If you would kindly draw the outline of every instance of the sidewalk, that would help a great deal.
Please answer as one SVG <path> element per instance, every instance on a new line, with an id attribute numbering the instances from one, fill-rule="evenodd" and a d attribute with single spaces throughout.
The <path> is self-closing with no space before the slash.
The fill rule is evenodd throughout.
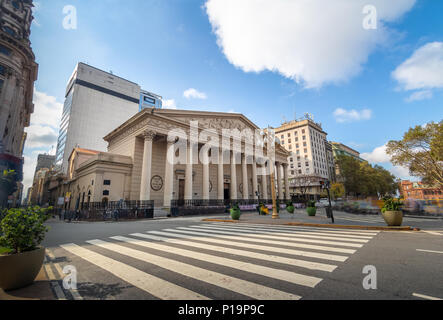
<path id="1" fill-rule="evenodd" d="M 5 292 L 0 288 L 0 300 L 55 300 L 54 295 L 52 291 L 50 282 L 46 275 L 43 266 L 34 283 L 27 287 L 17 290 Z"/>
<path id="2" fill-rule="evenodd" d="M 302 226 L 312 227 L 329 228 L 349 229 L 370 230 L 393 231 L 419 231 L 420 229 L 408 226 L 394 227 L 388 227 L 385 223 L 381 222 L 377 225 L 358 222 L 356 221 L 346 221 L 344 224 L 342 219 L 339 224 L 337 221 L 333 224 L 331 219 L 326 217 L 325 211 L 321 209 L 317 211 L 317 215 L 313 217 L 308 216 L 305 210 L 299 209 L 293 214 L 289 214 L 285 211 L 280 212 L 279 219 L 272 219 L 271 215 L 262 216 L 257 213 L 243 213 L 239 221 L 233 221 L 228 214 L 207 219 L 202 220 L 206 222 L 219 222 L 261 224 L 273 225 Z M 339 215 L 337 215 L 336 220 Z"/>

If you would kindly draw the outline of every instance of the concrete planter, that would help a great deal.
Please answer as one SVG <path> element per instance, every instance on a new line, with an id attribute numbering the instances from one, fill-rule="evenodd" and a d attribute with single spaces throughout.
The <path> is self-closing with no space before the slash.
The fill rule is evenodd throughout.
<path id="1" fill-rule="evenodd" d="M 315 216 L 316 214 L 316 208 L 314 207 L 308 207 L 307 210 L 308 215 L 311 216 Z"/>
<path id="2" fill-rule="evenodd" d="M 382 213 L 384 219 L 388 226 L 401 226 L 403 221 L 403 215 L 402 211 L 387 211 Z"/>
<path id="3" fill-rule="evenodd" d="M 45 248 L 41 248 L 36 250 L 28 252 L 17 254 L 0 256 L 0 288 L 6 291 L 18 289 L 31 285 L 42 268 L 45 254 Z"/>

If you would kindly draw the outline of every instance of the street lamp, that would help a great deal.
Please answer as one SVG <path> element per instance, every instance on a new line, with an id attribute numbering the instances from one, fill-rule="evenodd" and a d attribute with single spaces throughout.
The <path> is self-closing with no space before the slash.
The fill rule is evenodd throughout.
<path id="1" fill-rule="evenodd" d="M 270 159 L 270 178 L 271 186 L 272 204 L 273 208 L 272 219 L 279 219 L 279 216 L 277 208 L 276 192 L 275 187 L 275 164 L 272 158 L 272 154 L 275 154 L 275 143 L 276 143 L 275 139 L 275 135 L 272 135 L 272 140 L 270 134 L 271 130 L 268 126 L 268 156 Z M 270 143 L 272 146 L 273 153 L 272 151 L 270 156 L 269 154 L 270 148 L 269 149 Z"/>

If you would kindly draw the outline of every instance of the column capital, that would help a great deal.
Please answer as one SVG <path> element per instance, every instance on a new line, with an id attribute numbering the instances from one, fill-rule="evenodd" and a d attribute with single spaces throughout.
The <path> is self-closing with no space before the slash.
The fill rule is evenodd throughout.
<path id="1" fill-rule="evenodd" d="M 144 131 L 142 135 L 144 139 L 149 141 L 153 141 L 153 140 L 157 134 L 155 131 L 151 130 L 148 130 Z"/>

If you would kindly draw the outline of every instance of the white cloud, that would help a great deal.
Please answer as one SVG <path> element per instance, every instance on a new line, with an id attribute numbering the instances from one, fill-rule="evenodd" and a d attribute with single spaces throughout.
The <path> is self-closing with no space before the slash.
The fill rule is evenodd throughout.
<path id="1" fill-rule="evenodd" d="M 63 103 L 57 102 L 56 97 L 50 96 L 45 93 L 34 90 L 34 94 L 33 101 L 35 106 L 34 108 L 34 112 L 31 116 L 31 125 L 35 125 L 50 126 L 56 128 L 60 125 L 60 121 L 63 109 Z"/>
<path id="2" fill-rule="evenodd" d="M 24 189 L 23 199 L 24 197 L 25 199 L 28 188 L 32 186 L 35 171 L 37 162 L 37 157 L 30 157 L 25 155 L 24 158 L 23 173 L 24 171 L 23 182 L 22 182 L 24 186 L 23 191 Z"/>
<path id="3" fill-rule="evenodd" d="M 191 89 L 185 90 L 183 94 L 185 98 L 190 99 L 203 99 L 201 100 L 207 99 L 207 95 L 206 94 L 195 89 L 193 88 L 189 88 Z"/>
<path id="4" fill-rule="evenodd" d="M 357 121 L 370 120 L 372 117 L 372 110 L 368 109 L 364 109 L 359 111 L 354 109 L 350 110 L 347 110 L 342 108 L 338 108 L 333 113 L 335 118 L 337 122 L 342 123 L 353 122 Z"/>
<path id="5" fill-rule="evenodd" d="M 385 43 L 391 33 L 385 24 L 397 20 L 413 7 L 415 0 L 399 0 L 395 1 L 373 0 L 369 2 L 377 8 L 378 26 L 376 30 L 363 29 L 363 22 L 366 16 L 362 13 L 364 7 L 368 4 L 367 0 L 294 0 L 290 1 L 286 0 L 208 0 L 204 5 L 217 40 L 218 44 L 230 63 L 246 72 L 261 72 L 267 70 L 279 73 L 288 78 L 292 79 L 308 88 L 320 87 L 324 84 L 342 82 L 358 74 L 377 45 Z"/>
<path id="6" fill-rule="evenodd" d="M 174 99 L 169 99 L 171 100 L 163 100 L 162 103 L 164 108 L 169 109 L 177 109 L 177 107 L 176 103 Z"/>
<path id="7" fill-rule="evenodd" d="M 409 169 L 405 167 L 399 166 L 393 166 L 391 170 L 390 170 L 392 174 L 393 174 L 397 177 L 402 179 L 403 180 L 411 180 Z"/>
<path id="8" fill-rule="evenodd" d="M 54 129 L 48 126 L 33 125 L 26 129 L 26 131 L 28 134 L 26 141 L 26 148 L 32 149 L 37 148 L 49 148 L 54 145 L 55 146 L 57 142 L 58 134 Z"/>
<path id="9" fill-rule="evenodd" d="M 443 88 L 443 42 L 433 42 L 425 45 L 416 50 L 411 57 L 401 64 L 392 74 L 393 78 L 399 82 L 403 90 L 409 91 L 410 90 L 419 90 L 439 88 Z"/>
<path id="10" fill-rule="evenodd" d="M 411 94 L 406 100 L 406 102 L 411 102 L 424 100 L 433 98 L 433 94 L 431 90 L 424 90 L 420 91 L 417 91 Z"/>
<path id="11" fill-rule="evenodd" d="M 368 153 L 361 154 L 361 158 L 366 160 L 372 164 L 382 165 L 388 170 L 395 176 L 403 180 L 410 180 L 414 178 L 410 176 L 408 168 L 400 166 L 394 166 L 391 164 L 389 155 L 386 152 L 387 144 L 376 148 L 372 151 Z"/>
<path id="12" fill-rule="evenodd" d="M 366 153 L 361 154 L 361 157 L 369 162 L 374 163 L 388 163 L 390 162 L 390 158 L 386 152 L 387 145 L 385 143 L 385 145 L 375 148 L 372 152 Z"/>

